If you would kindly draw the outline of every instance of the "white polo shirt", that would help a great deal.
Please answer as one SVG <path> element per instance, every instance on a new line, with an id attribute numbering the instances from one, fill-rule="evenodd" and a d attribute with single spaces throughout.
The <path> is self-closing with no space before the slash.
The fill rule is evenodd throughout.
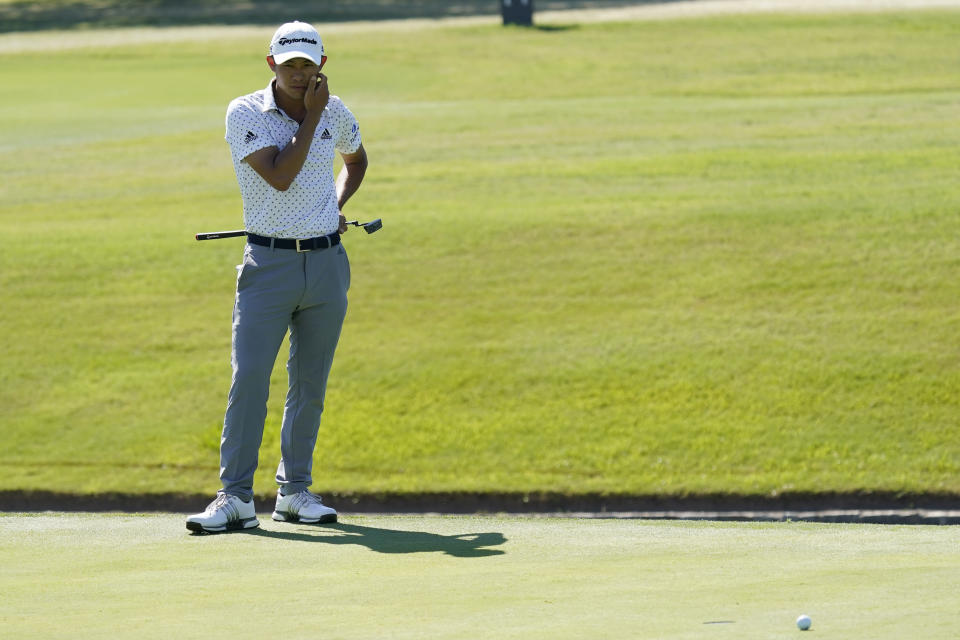
<path id="1" fill-rule="evenodd" d="M 291 141 L 300 125 L 276 105 L 271 82 L 267 88 L 233 100 L 227 108 L 225 138 L 230 147 L 233 162 L 242 197 L 245 229 L 250 232 L 269 237 L 306 239 L 336 232 L 340 223 L 333 167 L 335 152 L 353 153 L 360 147 L 361 137 L 355 117 L 337 96 L 331 96 L 317 126 L 308 155 L 300 172 L 287 191 L 277 191 L 244 160 L 252 153 L 266 147 L 274 146 L 281 150 Z"/>

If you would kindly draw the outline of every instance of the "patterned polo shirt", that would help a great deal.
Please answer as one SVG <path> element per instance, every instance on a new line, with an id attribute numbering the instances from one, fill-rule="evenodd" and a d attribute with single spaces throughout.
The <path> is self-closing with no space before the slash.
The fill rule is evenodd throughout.
<path id="1" fill-rule="evenodd" d="M 361 138 L 356 118 L 337 96 L 331 95 L 317 127 L 304 165 L 287 191 L 277 191 L 244 160 L 252 153 L 266 147 L 274 146 L 281 150 L 291 141 L 300 125 L 276 105 L 271 82 L 266 88 L 236 99 L 229 104 L 226 117 L 226 135 L 242 197 L 245 229 L 250 232 L 269 237 L 303 239 L 325 235 L 338 231 L 339 213 L 333 167 L 335 152 L 353 153 L 360 147 Z"/>

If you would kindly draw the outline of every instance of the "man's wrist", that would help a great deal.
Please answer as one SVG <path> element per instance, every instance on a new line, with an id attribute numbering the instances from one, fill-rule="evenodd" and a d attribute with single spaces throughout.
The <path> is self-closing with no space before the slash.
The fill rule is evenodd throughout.
<path id="1" fill-rule="evenodd" d="M 315 113 L 308 111 L 300 125 L 299 129 L 302 131 L 306 128 L 312 132 L 319 124 L 321 113 Z"/>

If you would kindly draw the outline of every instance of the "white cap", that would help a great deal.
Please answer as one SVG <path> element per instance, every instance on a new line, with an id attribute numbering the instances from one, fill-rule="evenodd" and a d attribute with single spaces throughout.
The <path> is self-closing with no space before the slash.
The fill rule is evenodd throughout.
<path id="1" fill-rule="evenodd" d="M 309 59 L 315 64 L 320 65 L 324 56 L 324 50 L 322 42 L 316 29 L 309 24 L 298 21 L 286 23 L 279 27 L 273 36 L 270 47 L 270 54 L 274 59 L 275 63 L 280 64 L 293 58 L 301 57 Z"/>

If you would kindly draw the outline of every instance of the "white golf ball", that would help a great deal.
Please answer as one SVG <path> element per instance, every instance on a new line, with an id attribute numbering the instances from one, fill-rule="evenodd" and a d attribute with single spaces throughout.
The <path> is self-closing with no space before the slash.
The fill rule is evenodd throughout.
<path id="1" fill-rule="evenodd" d="M 811 626 L 812 622 L 811 618 L 807 615 L 800 615 L 796 621 L 797 627 L 801 630 L 808 630 Z"/>

